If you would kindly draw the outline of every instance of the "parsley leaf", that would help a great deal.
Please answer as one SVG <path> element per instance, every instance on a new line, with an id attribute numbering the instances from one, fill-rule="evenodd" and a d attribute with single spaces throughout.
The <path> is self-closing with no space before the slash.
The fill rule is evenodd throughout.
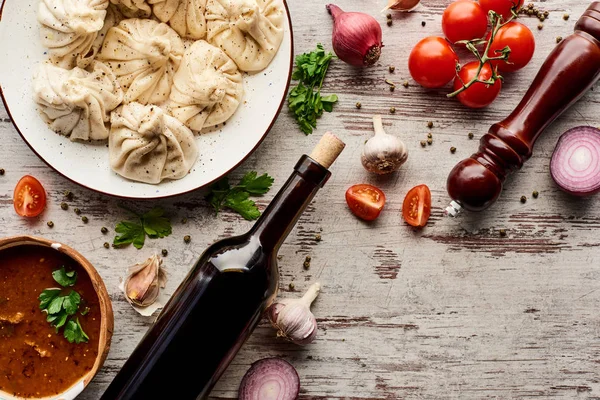
<path id="1" fill-rule="evenodd" d="M 41 302 L 39 306 L 42 311 L 47 313 L 47 322 L 56 329 L 57 334 L 61 327 L 65 327 L 63 334 L 68 341 L 78 343 L 87 342 L 89 338 L 82 329 L 77 318 L 74 320 L 69 318 L 77 313 L 82 301 L 81 296 L 76 291 L 72 290 L 66 295 L 61 294 L 62 290 L 53 288 L 43 290 L 37 299 Z M 73 286 L 76 282 L 77 276 L 76 271 L 66 272 L 64 265 L 60 269 L 53 271 L 52 276 L 61 286 Z M 86 308 L 85 313 L 89 312 L 89 308 Z M 85 315 L 83 311 L 81 315 Z"/>
<path id="2" fill-rule="evenodd" d="M 331 52 L 326 53 L 322 44 L 318 43 L 315 51 L 308 53 L 301 54 L 296 57 L 296 68 L 292 75 L 292 79 L 299 81 L 298 85 L 291 90 L 288 97 L 288 106 L 294 115 L 301 130 L 307 135 L 312 133 L 317 124 L 317 119 L 323 115 L 323 111 L 332 112 L 333 106 L 338 100 L 338 95 L 321 96 L 320 91 L 331 61 L 334 57 Z"/>
<path id="3" fill-rule="evenodd" d="M 53 271 L 52 275 L 55 281 L 59 284 L 64 287 L 69 287 L 75 284 L 77 279 L 77 275 L 76 271 L 72 271 L 68 272 L 66 271 L 63 265 L 60 269 Z"/>
<path id="4" fill-rule="evenodd" d="M 241 180 L 237 186 L 232 188 L 227 177 L 217 182 L 211 186 L 211 191 L 205 198 L 218 214 L 221 209 L 225 207 L 237 212 L 244 218 L 248 220 L 255 220 L 259 218 L 261 213 L 254 201 L 250 199 L 250 195 L 261 195 L 267 193 L 275 180 L 267 174 L 260 175 L 255 171 L 249 171 Z"/>
<path id="5" fill-rule="evenodd" d="M 114 238 L 113 244 L 116 246 L 121 246 L 129 244 L 133 244 L 135 248 L 140 249 L 144 246 L 146 235 L 150 238 L 154 239 L 169 236 L 172 232 L 172 227 L 169 219 L 164 216 L 164 210 L 159 207 L 155 207 L 143 215 L 136 214 L 138 221 L 123 221 L 117 224 L 115 230 L 119 235 Z"/>
<path id="6" fill-rule="evenodd" d="M 75 318 L 75 320 L 70 320 L 65 326 L 64 332 L 64 336 L 70 343 L 74 343 L 79 344 L 88 342 L 89 338 L 83 330 L 81 326 L 78 318 Z"/>

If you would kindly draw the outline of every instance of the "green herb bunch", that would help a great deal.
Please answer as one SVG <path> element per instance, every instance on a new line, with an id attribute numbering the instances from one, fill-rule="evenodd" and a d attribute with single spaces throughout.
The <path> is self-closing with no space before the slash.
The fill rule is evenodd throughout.
<path id="1" fill-rule="evenodd" d="M 133 221 L 123 221 L 118 223 L 115 228 L 115 231 L 120 234 L 114 238 L 113 244 L 118 247 L 133 244 L 134 248 L 141 249 L 145 243 L 146 236 L 153 239 L 158 238 L 163 238 L 172 234 L 172 227 L 169 219 L 164 216 L 164 210 L 160 207 L 156 207 L 141 215 L 130 210 L 129 211 L 136 215 L 137 220 Z"/>
<path id="2" fill-rule="evenodd" d="M 322 44 L 317 44 L 316 50 L 312 52 L 299 55 L 296 58 L 296 68 L 293 73 L 292 79 L 300 82 L 292 89 L 289 95 L 288 102 L 289 109 L 293 112 L 299 126 L 302 131 L 307 135 L 312 133 L 317 124 L 317 118 L 321 117 L 324 111 L 331 112 L 334 104 L 338 101 L 338 95 L 331 95 L 323 97 L 320 92 L 331 61 L 334 57 L 331 52 L 326 53 Z"/>
<path id="3" fill-rule="evenodd" d="M 42 311 L 47 313 L 47 321 L 55 328 L 57 333 L 64 327 L 63 335 L 71 343 L 75 343 L 79 344 L 88 342 L 89 338 L 83 330 L 78 318 L 75 316 L 79 310 L 82 300 L 80 295 L 76 291 L 72 290 L 67 294 L 63 294 L 63 289 L 55 288 L 43 290 L 38 299 L 41 302 L 39 306 Z M 64 265 L 59 269 L 54 271 L 52 275 L 55 281 L 64 288 L 75 286 L 77 275 L 76 271 L 66 271 Z M 85 315 L 90 311 L 87 307 L 80 312 L 81 315 Z"/>

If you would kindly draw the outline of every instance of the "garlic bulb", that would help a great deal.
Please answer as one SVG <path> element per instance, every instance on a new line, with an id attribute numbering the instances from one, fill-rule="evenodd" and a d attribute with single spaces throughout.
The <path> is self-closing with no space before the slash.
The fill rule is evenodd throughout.
<path id="1" fill-rule="evenodd" d="M 277 337 L 283 337 L 296 344 L 303 345 L 311 343 L 315 338 L 317 334 L 317 323 L 315 318 L 310 309 L 311 304 L 319 294 L 321 287 L 319 283 L 314 283 L 302 298 L 298 299 L 284 299 L 274 303 L 267 311 L 267 315 L 272 324 L 278 330 Z"/>
<path id="2" fill-rule="evenodd" d="M 388 134 L 384 131 L 381 116 L 377 115 L 373 117 L 375 136 L 370 139 L 365 143 L 362 154 L 361 159 L 363 166 L 370 172 L 382 175 L 397 171 L 406 161 L 408 157 L 408 151 L 404 143 L 398 138 Z"/>
<path id="3" fill-rule="evenodd" d="M 384 9 L 383 11 L 390 9 L 392 10 L 399 11 L 406 11 L 406 12 L 414 10 L 419 4 L 421 0 L 389 0 L 387 5 Z"/>
<path id="4" fill-rule="evenodd" d="M 142 307 L 147 307 L 154 304 L 160 293 L 160 289 L 166 287 L 167 278 L 165 273 L 161 267 L 163 261 L 158 255 L 154 255 L 147 260 L 141 263 L 136 264 L 129 269 L 127 278 L 124 283 L 124 291 L 127 299 L 133 306 Z"/>

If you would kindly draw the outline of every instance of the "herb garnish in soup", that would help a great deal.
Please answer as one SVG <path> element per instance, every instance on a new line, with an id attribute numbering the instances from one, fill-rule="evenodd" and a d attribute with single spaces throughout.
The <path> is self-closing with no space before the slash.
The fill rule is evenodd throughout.
<path id="1" fill-rule="evenodd" d="M 0 390 L 18 397 L 35 398 L 55 395 L 63 392 L 74 384 L 93 368 L 98 352 L 98 345 L 101 317 L 98 297 L 87 272 L 73 260 L 67 256 L 47 247 L 30 245 L 15 247 L 0 251 L 0 355 Z"/>

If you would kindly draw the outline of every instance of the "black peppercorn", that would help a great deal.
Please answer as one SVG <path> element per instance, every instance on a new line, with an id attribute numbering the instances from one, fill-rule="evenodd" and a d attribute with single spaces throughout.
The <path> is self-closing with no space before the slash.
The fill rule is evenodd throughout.
<path id="1" fill-rule="evenodd" d="M 453 154 L 455 153 L 457 149 L 455 149 L 457 148 L 453 146 L 450 148 L 450 152 Z"/>
<path id="2" fill-rule="evenodd" d="M 165 257 L 168 255 L 168 251 L 167 249 L 163 249 L 162 252 L 162 256 Z"/>
<path id="3" fill-rule="evenodd" d="M 395 69 L 395 66 L 390 65 L 388 68 L 390 73 L 394 73 Z"/>
<path id="4" fill-rule="evenodd" d="M 48 227 L 53 228 L 54 226 L 54 225 L 53 221 L 48 221 L 47 224 Z"/>
<path id="5" fill-rule="evenodd" d="M 532 197 L 537 199 L 539 197 L 539 193 L 537 190 L 533 191 L 532 196 Z"/>
<path id="6" fill-rule="evenodd" d="M 184 242 L 186 243 L 190 243 L 191 241 L 191 237 L 190 235 L 186 235 L 185 237 L 184 235 Z"/>
<path id="7" fill-rule="evenodd" d="M 505 237 L 507 234 L 505 229 L 501 229 L 500 228 L 499 233 L 501 237 Z"/>
<path id="8" fill-rule="evenodd" d="M 79 208 L 75 208 L 74 210 L 75 214 L 79 215 L 81 214 L 81 210 Z"/>
<path id="9" fill-rule="evenodd" d="M 356 103 L 356 108 L 359 109 L 361 109 L 362 108 L 362 104 L 359 102 Z"/>
<path id="10" fill-rule="evenodd" d="M 434 126 L 433 122 L 431 121 L 430 120 L 427 124 L 427 127 L 430 129 L 432 129 Z"/>
<path id="11" fill-rule="evenodd" d="M 106 234 L 108 233 L 108 229 L 106 227 L 102 227 L 101 229 L 101 233 Z"/>
<path id="12" fill-rule="evenodd" d="M 426 147 L 427 143 L 425 140 L 421 140 L 423 141 L 420 141 L 420 143 L 422 147 Z"/>
<path id="13" fill-rule="evenodd" d="M 522 195 L 524 196 L 521 196 L 520 201 L 522 203 L 526 203 L 527 199 L 526 196 Z"/>
<path id="14" fill-rule="evenodd" d="M 426 25 L 426 21 L 422 21 L 421 23 L 422 27 L 425 27 Z"/>
<path id="15" fill-rule="evenodd" d="M 468 133 L 468 138 L 471 139 L 473 139 L 474 138 L 474 134 L 471 132 Z"/>
<path id="16" fill-rule="evenodd" d="M 105 242 L 103 246 L 104 246 L 104 248 L 108 249 L 110 248 L 110 244 L 107 242 Z"/>
<path id="17" fill-rule="evenodd" d="M 2 168 L 0 168 L 0 176 L 6 175 L 5 174 L 5 170 Z"/>
<path id="18" fill-rule="evenodd" d="M 390 109 L 390 113 L 394 114 L 396 111 L 395 107 L 391 107 Z"/>

